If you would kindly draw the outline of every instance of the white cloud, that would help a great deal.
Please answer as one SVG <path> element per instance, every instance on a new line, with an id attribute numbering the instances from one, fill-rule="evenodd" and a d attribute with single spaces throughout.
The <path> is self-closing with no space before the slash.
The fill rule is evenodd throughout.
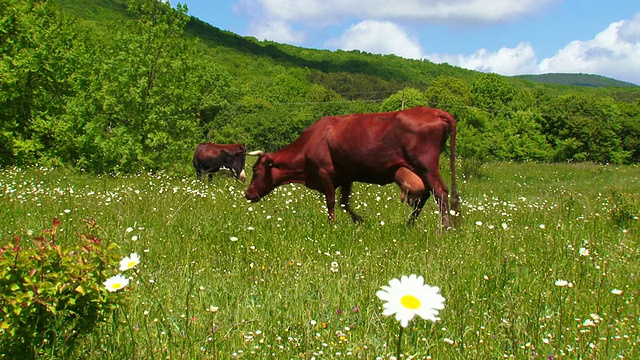
<path id="1" fill-rule="evenodd" d="M 303 32 L 293 30 L 287 23 L 280 21 L 272 21 L 268 22 L 252 23 L 250 32 L 257 38 L 261 40 L 270 40 L 275 42 L 293 44 L 300 44 L 305 40 L 305 36 Z"/>
<path id="2" fill-rule="evenodd" d="M 633 19 L 620 21 L 611 24 L 592 39 L 587 41 L 573 41 L 553 56 L 543 59 L 538 65 L 534 48 L 529 43 L 520 43 L 516 48 L 508 48 L 504 47 L 495 52 L 490 52 L 485 49 L 481 49 L 470 55 L 430 54 L 426 56 L 429 60 L 438 63 L 445 62 L 465 68 L 487 72 L 493 72 L 504 75 L 547 73 L 583 73 L 596 74 L 640 84 L 640 12 Z"/>
<path id="3" fill-rule="evenodd" d="M 444 62 L 471 69 L 508 75 L 529 73 L 576 72 L 597 74 L 640 84 L 640 12 L 629 20 L 614 22 L 591 40 L 571 42 L 553 56 L 539 61 L 534 48 L 527 40 L 525 33 L 521 43 L 514 47 L 503 47 L 495 51 L 480 49 L 469 55 L 443 54 L 422 54 L 423 46 L 428 48 L 428 39 L 419 39 L 408 31 L 437 24 L 472 27 L 484 23 L 508 22 L 535 15 L 564 0 L 523 0 L 515 1 L 493 0 L 406 0 L 400 2 L 384 0 L 237 0 L 246 13 L 256 20 L 248 33 L 261 39 L 300 45 L 306 41 L 311 30 L 328 34 L 339 24 L 355 23 L 340 36 L 326 41 L 324 46 L 349 50 L 356 49 L 379 54 L 394 54 L 407 58 L 426 58 L 435 62 Z"/>
<path id="4" fill-rule="evenodd" d="M 540 72 L 547 73 L 553 72 L 580 73 L 587 73 L 598 74 L 618 79 L 625 79 L 640 85 L 640 12 L 633 19 L 620 21 L 610 24 L 608 28 L 596 35 L 594 39 L 586 41 L 573 41 L 564 48 L 558 51 L 554 56 L 542 60 L 539 66 Z"/>
<path id="5" fill-rule="evenodd" d="M 437 63 L 447 62 L 447 63 L 469 69 L 487 72 L 492 72 L 504 75 L 512 75 L 537 72 L 537 60 L 535 52 L 530 43 L 521 43 L 515 48 L 510 48 L 504 47 L 495 52 L 490 52 L 485 49 L 481 49 L 469 56 L 463 55 L 447 55 L 432 54 L 427 56 L 427 59 Z"/>
<path id="6" fill-rule="evenodd" d="M 301 20 L 322 21 L 351 18 L 362 19 L 391 20 L 420 21 L 459 21 L 484 22 L 507 21 L 520 16 L 539 12 L 547 6 L 562 0 L 521 0 L 515 1 L 493 0 L 408 0 L 400 1 L 378 0 L 255 0 L 260 2 L 265 10 L 267 16 L 283 20 Z"/>
<path id="7" fill-rule="evenodd" d="M 356 49 L 378 54 L 394 54 L 406 58 L 418 59 L 421 58 L 421 48 L 418 40 L 412 37 L 401 27 L 393 23 L 387 21 L 365 20 L 351 27 L 344 32 L 340 38 L 331 39 L 326 42 L 325 46 L 329 47 L 333 47 L 345 50 L 352 50 Z"/>

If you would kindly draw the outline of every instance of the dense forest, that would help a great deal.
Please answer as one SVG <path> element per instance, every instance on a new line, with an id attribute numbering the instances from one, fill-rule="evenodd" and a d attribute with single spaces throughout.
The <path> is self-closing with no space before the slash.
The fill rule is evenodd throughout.
<path id="1" fill-rule="evenodd" d="M 637 85 L 627 82 L 617 80 L 597 75 L 578 73 L 580 74 L 572 73 L 565 74 L 561 73 L 546 73 L 548 74 L 530 75 L 516 75 L 516 77 L 522 78 L 537 82 L 553 84 L 572 85 L 598 87 L 636 87 Z"/>
<path id="2" fill-rule="evenodd" d="M 145 170 L 190 171 L 190 159 L 198 142 L 243 143 L 250 149 L 275 150 L 295 139 L 307 126 L 322 116 L 364 112 L 391 111 L 423 104 L 452 112 L 458 123 L 458 152 L 461 157 L 482 161 L 492 160 L 561 162 L 636 163 L 640 161 L 640 87 L 608 81 L 604 86 L 559 85 L 472 71 L 449 65 L 355 51 L 333 51 L 308 49 L 240 36 L 221 30 L 188 15 L 188 9 L 180 4 L 175 8 L 155 0 L 0 0 L 0 107 L 0 166 L 41 164 L 70 167 L 96 173 L 134 172 Z"/>

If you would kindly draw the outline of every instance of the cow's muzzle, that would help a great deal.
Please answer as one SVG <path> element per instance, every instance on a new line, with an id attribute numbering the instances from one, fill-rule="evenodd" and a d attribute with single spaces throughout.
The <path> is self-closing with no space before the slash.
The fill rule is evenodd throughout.
<path id="1" fill-rule="evenodd" d="M 245 193 L 245 197 L 252 202 L 257 202 L 260 200 L 260 196 L 257 193 L 253 192 L 247 190 Z"/>

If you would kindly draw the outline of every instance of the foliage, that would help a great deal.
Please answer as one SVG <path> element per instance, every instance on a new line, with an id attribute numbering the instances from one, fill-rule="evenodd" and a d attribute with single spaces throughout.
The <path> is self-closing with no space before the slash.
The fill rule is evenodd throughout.
<path id="1" fill-rule="evenodd" d="M 592 161 L 602 163 L 626 163 L 631 155 L 630 151 L 623 148 L 618 134 L 622 131 L 619 111 L 612 99 L 608 98 L 588 96 L 573 94 L 567 94 L 550 101 L 543 109 L 544 114 L 541 120 L 543 134 L 547 135 L 548 141 L 555 145 L 556 152 L 555 159 L 559 161 Z"/>
<path id="2" fill-rule="evenodd" d="M 471 84 L 471 95 L 473 107 L 474 106 L 495 116 L 495 115 L 501 112 L 508 111 L 509 105 L 514 98 L 516 93 L 515 88 L 510 84 L 503 77 L 496 74 L 491 73 L 482 75 Z"/>
<path id="3" fill-rule="evenodd" d="M 601 76 L 589 74 L 575 74 L 567 73 L 569 74 L 549 73 L 550 74 L 530 75 L 518 75 L 516 77 L 530 80 L 536 82 L 565 85 L 596 87 L 636 87 L 638 85 Z"/>
<path id="4" fill-rule="evenodd" d="M 19 162 L 34 163 L 44 154 L 52 152 L 51 148 L 56 146 L 56 136 L 70 125 L 61 121 L 59 117 L 64 111 L 65 100 L 72 92 L 76 60 L 74 49 L 78 44 L 78 33 L 72 22 L 56 11 L 49 1 L 39 0 L 31 1 L 12 0 L 0 2 L 0 13 L 2 17 L 0 24 L 0 96 L 0 164 L 10 164 Z M 48 162 L 61 163 L 53 155 Z"/>
<path id="5" fill-rule="evenodd" d="M 114 266 L 118 260 L 118 247 L 115 243 L 105 241 L 89 233 L 78 234 L 78 241 L 72 245 L 62 245 L 59 234 L 61 234 L 60 221 L 54 218 L 52 227 L 43 231 L 43 235 L 33 238 L 30 243 L 19 238 L 0 248 L 0 315 L 0 357 L 36 359 L 42 356 L 63 357 L 71 351 L 79 340 L 91 334 L 99 324 L 107 321 L 117 306 L 125 301 L 126 295 L 109 293 L 101 283 L 114 273 Z"/>
<path id="6" fill-rule="evenodd" d="M 640 158 L 640 87 L 583 87 L 542 84 L 523 79 L 476 72 L 448 65 L 356 51 L 313 50 L 244 37 L 219 29 L 187 15 L 187 7 L 179 3 L 175 8 L 162 1 L 144 0 L 6 0 L 1 2 L 0 43 L 0 120 L 0 164 L 64 165 L 97 173 L 134 173 L 148 169 L 187 173 L 193 149 L 198 142 L 243 143 L 249 147 L 274 150 L 295 139 L 306 126 L 323 116 L 393 110 L 404 108 L 426 104 L 449 111 L 457 119 L 459 156 L 481 162 L 490 160 L 592 161 L 602 163 L 637 163 Z"/>
<path id="7" fill-rule="evenodd" d="M 308 75 L 310 81 L 332 90 L 349 100 L 379 100 L 397 91 L 403 87 L 402 83 L 393 81 L 387 81 L 375 76 L 360 73 L 338 72 L 313 72 Z"/>
<path id="8" fill-rule="evenodd" d="M 181 6 L 175 11 L 169 5 L 155 1 L 129 2 L 131 12 L 138 21 L 113 24 L 114 34 L 107 42 L 94 33 L 80 34 L 79 27 L 64 18 L 47 2 L 35 2 L 33 7 L 28 6 L 29 2 L 15 1 L 23 7 L 14 7 L 7 24 L 18 24 L 7 29 L 18 41 L 6 42 L 3 72 L 3 112 L 1 161 L 5 164 L 18 163 L 67 164 L 95 172 L 121 171 L 132 172 L 143 168 L 177 170 L 185 168 L 189 160 L 189 152 L 203 135 L 202 126 L 227 105 L 230 76 L 202 55 L 195 40 L 186 41 L 183 37 L 183 29 L 187 21 L 186 8 Z"/>
<path id="9" fill-rule="evenodd" d="M 511 114 L 509 117 L 496 116 L 493 120 L 488 122 L 487 131 L 487 135 L 489 139 L 488 153 L 495 159 L 504 159 L 520 161 L 534 160 L 539 161 L 547 161 L 551 159 L 552 149 L 540 131 L 541 127 L 536 120 L 536 115 L 530 112 L 519 111 Z"/>
<path id="10" fill-rule="evenodd" d="M 418 106 L 426 106 L 428 105 L 426 100 L 424 94 L 417 89 L 410 88 L 406 88 L 391 95 L 382 102 L 380 109 L 381 112 L 396 111 L 411 108 Z"/>
<path id="11" fill-rule="evenodd" d="M 620 138 L 622 149 L 630 154 L 630 160 L 632 163 L 636 163 L 640 162 L 640 102 L 634 104 L 619 102 L 615 104 L 620 112 L 618 134 L 617 134 Z"/>
<path id="12" fill-rule="evenodd" d="M 86 120 L 75 144 L 80 148 L 77 166 L 100 172 L 115 169 L 129 173 L 144 168 L 178 170 L 189 164 L 190 153 L 202 134 L 201 126 L 228 104 L 226 98 L 229 76 L 203 58 L 193 42 L 182 41 L 182 31 L 187 19 L 183 8 L 173 11 L 161 2 L 151 1 L 132 8 L 138 15 L 139 20 L 133 27 L 117 34 L 101 56 L 102 60 L 93 67 L 94 72 L 89 75 L 90 83 L 79 89 L 69 115 L 69 123 L 73 118 Z"/>

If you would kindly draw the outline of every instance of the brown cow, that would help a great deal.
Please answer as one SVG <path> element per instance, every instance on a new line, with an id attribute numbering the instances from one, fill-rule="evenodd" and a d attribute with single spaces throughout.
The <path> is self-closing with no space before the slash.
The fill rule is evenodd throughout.
<path id="1" fill-rule="evenodd" d="M 244 146 L 240 144 L 235 144 L 223 145 L 211 143 L 201 143 L 196 148 L 193 159 L 193 165 L 195 169 L 197 177 L 203 182 L 205 174 L 208 174 L 209 181 L 211 181 L 213 173 L 223 169 L 227 169 L 231 171 L 235 177 L 244 182 L 246 178 L 244 169 L 246 154 L 246 150 Z"/>
<path id="2" fill-rule="evenodd" d="M 429 196 L 433 193 L 439 206 L 443 226 L 450 227 L 448 190 L 441 178 L 439 170 L 439 158 L 448 138 L 450 138 L 450 163 L 452 194 L 451 209 L 458 211 L 459 197 L 455 179 L 455 142 L 456 128 L 454 118 L 447 112 L 435 108 L 417 107 L 411 109 L 393 112 L 324 117 L 306 129 L 296 141 L 273 153 L 253 152 L 248 154 L 261 156 L 253 167 L 253 178 L 245 194 L 246 198 L 252 201 L 258 201 L 278 186 L 289 183 L 300 183 L 325 194 L 329 220 L 335 219 L 335 189 L 341 187 L 341 204 L 356 222 L 363 220 L 349 208 L 349 200 L 353 181 L 384 185 L 395 181 L 400 184 L 403 179 L 415 184 L 413 177 L 400 168 L 407 168 L 423 181 L 422 191 L 417 187 L 412 188 L 421 195 L 415 203 L 410 222 L 416 219 Z"/>

